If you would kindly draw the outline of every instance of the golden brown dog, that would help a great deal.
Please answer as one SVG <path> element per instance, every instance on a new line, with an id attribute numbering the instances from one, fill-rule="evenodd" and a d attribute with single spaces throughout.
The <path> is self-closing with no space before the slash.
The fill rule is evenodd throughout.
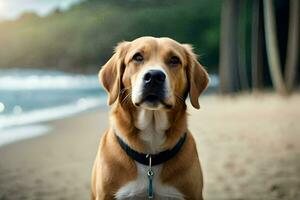
<path id="1" fill-rule="evenodd" d="M 122 42 L 116 47 L 114 55 L 110 59 L 101 69 L 99 75 L 100 81 L 109 94 L 108 104 L 112 106 L 110 116 L 110 127 L 102 137 L 92 172 L 92 198 L 97 200 L 112 199 L 202 199 L 203 177 L 194 139 L 187 127 L 187 117 L 185 99 L 189 96 L 192 106 L 200 109 L 198 99 L 200 95 L 208 85 L 208 75 L 204 68 L 200 65 L 190 45 L 180 43 L 168 38 L 142 37 L 130 42 Z"/>

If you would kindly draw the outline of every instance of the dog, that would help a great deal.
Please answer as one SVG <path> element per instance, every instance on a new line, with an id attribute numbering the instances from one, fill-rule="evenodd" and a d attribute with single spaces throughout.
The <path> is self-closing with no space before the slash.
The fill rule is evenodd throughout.
<path id="1" fill-rule="evenodd" d="M 207 87 L 209 80 L 207 72 L 199 62 L 190 45 L 186 44 L 181 44 L 169 38 L 142 37 L 129 42 L 125 41 L 118 44 L 113 55 L 99 72 L 99 80 L 108 94 L 108 103 L 111 107 L 110 116 L 110 127 L 102 137 L 93 168 L 92 175 L 92 199 L 99 200 L 124 199 L 182 199 L 199 200 L 203 199 L 202 191 L 203 187 L 203 176 L 194 139 L 187 127 L 187 107 L 185 101 L 188 96 L 193 107 L 199 109 L 199 96 Z"/>

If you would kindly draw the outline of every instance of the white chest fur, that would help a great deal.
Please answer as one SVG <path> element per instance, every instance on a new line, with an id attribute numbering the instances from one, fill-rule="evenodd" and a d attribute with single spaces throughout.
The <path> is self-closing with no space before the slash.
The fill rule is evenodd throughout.
<path id="1" fill-rule="evenodd" d="M 161 151 L 162 146 L 165 141 L 165 130 L 168 129 L 169 125 L 167 115 L 165 111 L 154 111 L 141 109 L 138 114 L 138 118 L 136 122 L 135 121 L 135 126 L 140 130 L 139 135 L 142 140 L 147 144 L 149 149 L 147 153 L 151 153 L 154 154 Z"/>
<path id="2" fill-rule="evenodd" d="M 148 168 L 147 166 L 136 163 L 137 165 L 138 174 L 137 179 L 128 183 L 124 186 L 119 189 L 115 196 L 118 200 L 123 200 L 127 199 L 140 200 L 147 199 L 148 180 L 147 173 Z M 182 194 L 177 190 L 173 187 L 166 185 L 162 184 L 160 180 L 160 173 L 162 165 L 158 165 L 160 166 L 155 166 L 152 168 L 154 172 L 153 183 L 154 195 L 154 199 L 157 200 L 166 200 L 175 200 L 184 199 Z"/>
<path id="3" fill-rule="evenodd" d="M 134 125 L 140 130 L 141 130 L 139 134 L 141 139 L 148 145 L 148 153 L 154 154 L 160 152 L 162 146 L 165 141 L 165 130 L 167 130 L 169 126 L 167 115 L 164 111 L 154 111 L 141 109 L 139 112 L 138 119 Z M 119 190 L 115 195 L 117 199 L 147 199 L 148 179 L 147 174 L 148 166 L 143 165 L 136 162 L 137 168 L 137 176 L 136 180 L 130 182 L 123 186 Z M 175 188 L 161 183 L 160 179 L 160 175 L 163 164 L 157 166 L 153 166 L 152 169 L 154 172 L 153 182 L 154 198 L 155 200 L 160 199 L 184 199 L 182 194 Z"/>

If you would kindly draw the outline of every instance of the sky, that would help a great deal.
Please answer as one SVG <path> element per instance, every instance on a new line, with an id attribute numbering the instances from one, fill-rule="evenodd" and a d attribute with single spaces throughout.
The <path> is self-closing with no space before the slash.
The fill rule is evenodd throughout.
<path id="1" fill-rule="evenodd" d="M 68 9 L 70 6 L 79 2 L 83 0 L 0 0 L 0 20 L 13 19 L 14 19 L 21 15 L 22 13 L 27 12 L 34 12 L 41 16 L 44 16 L 50 13 L 57 8 L 64 10 Z"/>

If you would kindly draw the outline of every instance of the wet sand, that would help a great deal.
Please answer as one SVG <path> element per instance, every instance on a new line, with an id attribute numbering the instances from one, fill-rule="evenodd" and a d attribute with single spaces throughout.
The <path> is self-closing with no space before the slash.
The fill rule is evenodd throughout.
<path id="1" fill-rule="evenodd" d="M 271 93 L 257 96 L 242 95 L 234 97 L 207 96 L 200 98 L 201 107 L 200 111 L 189 108 L 189 126 L 196 139 L 205 181 L 204 195 L 205 199 L 300 199 L 300 94 L 287 98 L 281 98 Z M 0 200 L 13 199 L 76 199 L 81 200 L 90 198 L 90 176 L 91 170 L 101 135 L 108 125 L 107 111 L 98 111 L 85 113 L 72 117 L 48 123 L 53 128 L 49 134 L 0 147 Z"/>

